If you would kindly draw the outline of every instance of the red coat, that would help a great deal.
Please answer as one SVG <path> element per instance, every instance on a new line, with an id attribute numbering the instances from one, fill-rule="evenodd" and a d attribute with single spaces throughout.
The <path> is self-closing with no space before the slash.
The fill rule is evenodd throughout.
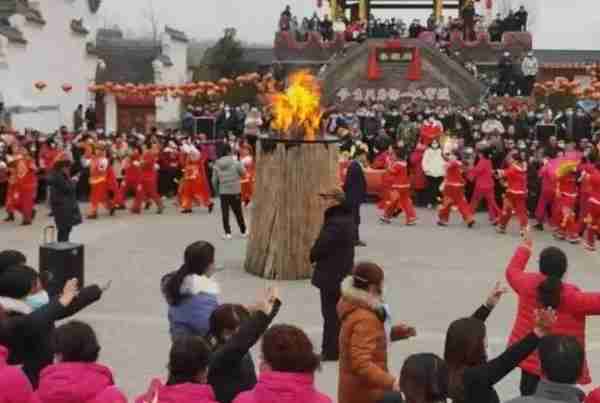
<path id="1" fill-rule="evenodd" d="M 42 403 L 126 403 L 127 399 L 121 391 L 115 386 L 112 373 L 108 367 L 95 363 L 66 362 L 48 366 L 41 373 L 37 395 Z"/>
<path id="2" fill-rule="evenodd" d="M 589 200 L 595 203 L 600 205 L 600 170 L 595 169 L 592 173 L 587 175 L 587 180 L 591 189 L 589 193 L 590 198 Z"/>
<path id="3" fill-rule="evenodd" d="M 507 182 L 507 192 L 515 194 L 527 194 L 527 170 L 515 164 L 511 164 L 509 168 L 504 171 L 504 176 Z"/>
<path id="4" fill-rule="evenodd" d="M 475 189 L 485 190 L 485 191 L 494 189 L 493 168 L 492 164 L 490 160 L 486 158 L 480 158 L 478 162 L 468 173 L 468 177 L 470 181 L 475 181 Z"/>
<path id="5" fill-rule="evenodd" d="M 373 169 L 386 169 L 391 159 L 390 153 L 388 151 L 384 151 L 377 155 L 374 160 L 370 167 Z"/>
<path id="6" fill-rule="evenodd" d="M 395 161 L 389 169 L 391 176 L 392 188 L 399 189 L 405 189 L 410 188 L 410 182 L 408 174 L 408 167 L 406 161 Z"/>
<path id="7" fill-rule="evenodd" d="M 419 190 L 425 189 L 427 185 L 427 181 L 426 176 L 423 170 L 422 164 L 424 149 L 422 150 L 417 149 L 410 155 L 410 160 L 412 179 L 414 189 Z"/>
<path id="8" fill-rule="evenodd" d="M 146 151 L 142 156 L 141 161 L 141 176 L 143 181 L 151 181 L 156 179 L 157 175 L 156 166 L 157 162 L 157 158 L 154 152 L 150 151 Z"/>
<path id="9" fill-rule="evenodd" d="M 141 179 L 141 165 L 140 156 L 131 156 L 127 157 L 126 163 L 124 169 L 125 178 L 125 182 L 129 184 L 137 184 Z"/>
<path id="10" fill-rule="evenodd" d="M 577 196 L 577 184 L 575 174 L 568 174 L 563 176 L 558 179 L 558 189 L 561 195 L 562 195 L 574 198 Z"/>
<path id="11" fill-rule="evenodd" d="M 43 166 L 44 172 L 49 173 L 58 159 L 60 151 L 47 145 L 42 145 L 40 150 L 39 157 L 40 161 Z"/>
<path id="12" fill-rule="evenodd" d="M 547 277 L 539 272 L 524 272 L 531 254 L 528 248 L 522 246 L 517 249 L 506 270 L 506 277 L 509 284 L 518 296 L 518 308 L 517 315 L 509 341 L 511 345 L 525 337 L 534 328 L 534 311 L 540 308 L 537 298 L 537 287 Z M 600 315 L 600 293 L 583 292 L 577 286 L 567 283 L 563 283 L 560 305 L 557 310 L 557 321 L 552 330 L 553 334 L 574 336 L 583 347 L 585 352 L 585 343 L 586 317 L 590 315 Z M 539 358 L 536 351 L 519 365 L 526 372 L 540 376 L 541 374 Z M 584 385 L 591 383 L 587 361 L 585 361 L 583 371 L 578 383 Z"/>
<path id="13" fill-rule="evenodd" d="M 36 395 L 35 395 L 31 384 L 20 368 L 16 366 L 7 366 L 8 350 L 2 346 L 0 346 L 0 402 L 15 403 L 35 403 L 40 402 Z"/>
<path id="14" fill-rule="evenodd" d="M 452 161 L 447 164 L 446 171 L 445 182 L 445 186 L 455 186 L 459 187 L 464 186 L 464 179 L 462 173 L 462 163 L 458 161 Z"/>

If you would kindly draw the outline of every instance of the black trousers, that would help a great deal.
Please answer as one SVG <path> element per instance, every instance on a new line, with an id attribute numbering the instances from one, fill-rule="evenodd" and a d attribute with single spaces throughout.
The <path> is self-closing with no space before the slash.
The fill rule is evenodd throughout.
<path id="1" fill-rule="evenodd" d="M 222 215 L 223 227 L 226 234 L 231 234 L 231 228 L 229 218 L 229 209 L 233 210 L 237 223 L 242 233 L 246 233 L 246 227 L 242 211 L 241 194 L 221 194 L 220 196 Z"/>
<path id="2" fill-rule="evenodd" d="M 70 234 L 72 230 L 72 226 L 58 226 L 57 224 L 57 241 L 60 242 L 68 242 L 69 240 Z"/>
<path id="3" fill-rule="evenodd" d="M 440 189 L 439 191 L 440 186 L 443 181 L 444 177 L 433 177 L 427 176 L 427 186 L 426 190 L 427 194 L 426 199 L 427 204 L 431 204 L 433 206 L 439 205 L 438 199 L 440 196 Z"/>
<path id="4" fill-rule="evenodd" d="M 356 242 L 361 240 L 360 236 L 360 232 L 359 229 L 361 221 L 360 212 L 361 205 L 357 205 L 359 206 L 353 206 L 352 209 L 355 224 L 354 239 Z"/>
<path id="5" fill-rule="evenodd" d="M 522 396 L 528 396 L 532 395 L 536 392 L 538 384 L 540 380 L 539 376 L 531 374 L 521 369 L 520 391 Z"/>
<path id="6" fill-rule="evenodd" d="M 339 287 L 331 290 L 320 289 L 321 309 L 323 320 L 322 354 L 324 358 L 333 359 L 337 359 L 339 355 L 339 343 L 340 323 L 337 312 L 337 305 L 341 297 L 341 293 Z"/>

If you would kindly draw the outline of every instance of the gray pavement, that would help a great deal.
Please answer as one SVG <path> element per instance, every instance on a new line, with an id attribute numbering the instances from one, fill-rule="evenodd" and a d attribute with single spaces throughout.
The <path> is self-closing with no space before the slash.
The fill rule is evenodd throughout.
<path id="1" fill-rule="evenodd" d="M 131 398 L 144 391 L 153 376 L 165 376 L 169 342 L 165 303 L 159 291 L 159 280 L 165 273 L 178 267 L 186 244 L 202 239 L 213 242 L 217 249 L 217 261 L 225 268 L 215 276 L 222 286 L 224 302 L 251 303 L 269 282 L 246 274 L 242 268 L 246 242 L 238 237 L 231 241 L 221 241 L 220 209 L 216 208 L 213 216 L 198 208 L 193 215 L 182 215 L 170 206 L 163 216 L 156 216 L 151 209 L 140 217 L 121 212 L 115 217 L 102 216 L 99 220 L 85 223 L 75 229 L 72 239 L 84 243 L 87 283 L 113 281 L 112 287 L 97 304 L 79 315 L 80 319 L 89 321 L 98 332 L 102 348 L 101 361 L 113 368 L 119 384 Z M 428 351 L 442 354 L 445 332 L 450 321 L 471 314 L 483 300 L 497 279 L 503 279 L 503 270 L 519 240 L 517 228 L 513 226 L 507 235 L 498 236 L 483 215 L 478 216 L 480 224 L 470 231 L 453 215 L 453 225 L 446 228 L 436 227 L 432 211 L 418 209 L 419 226 L 407 228 L 398 223 L 388 226 L 379 226 L 374 205 L 367 205 L 363 211 L 362 236 L 369 246 L 358 250 L 358 259 L 376 261 L 386 269 L 387 299 L 392 306 L 394 318 L 416 326 L 418 335 L 415 339 L 394 344 L 389 363 L 395 372 L 399 370 L 405 357 L 411 353 Z M 318 294 L 307 281 L 279 283 L 284 304 L 276 321 L 296 324 L 305 329 L 318 347 L 321 322 Z M 37 268 L 38 250 L 43 226 L 52 222 L 42 209 L 34 226 L 22 228 L 12 224 L 0 224 L 0 243 L 3 248 L 15 248 L 26 252 L 30 264 Z M 562 244 L 570 260 L 569 280 L 588 290 L 600 290 L 600 252 L 591 255 L 579 246 Z M 495 356 L 504 348 L 516 309 L 515 296 L 508 294 L 487 321 L 490 355 Z M 600 384 L 600 319 L 588 321 L 588 358 L 594 380 Z M 337 364 L 326 363 L 317 377 L 319 387 L 335 399 L 337 386 Z M 503 400 L 516 396 L 518 377 L 514 373 L 501 383 L 498 389 Z M 548 233 L 535 233 L 535 249 L 557 244 Z"/>

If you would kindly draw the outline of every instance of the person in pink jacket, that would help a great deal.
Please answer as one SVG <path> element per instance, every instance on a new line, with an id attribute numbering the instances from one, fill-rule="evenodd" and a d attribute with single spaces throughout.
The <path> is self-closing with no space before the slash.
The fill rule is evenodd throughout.
<path id="1" fill-rule="evenodd" d="M 317 390 L 314 383 L 314 373 L 320 366 L 319 356 L 315 354 L 312 343 L 306 334 L 299 328 L 288 325 L 275 325 L 268 330 L 263 337 L 261 349 L 263 362 L 260 367 L 261 372 L 257 384 L 253 390 L 240 393 L 233 403 L 331 403 L 331 399 Z"/>
<path id="2" fill-rule="evenodd" d="M 544 229 L 543 225 L 546 217 L 552 210 L 555 203 L 556 191 L 556 181 L 554 173 L 551 170 L 548 163 L 548 157 L 544 161 L 544 165 L 540 169 L 538 174 L 541 179 L 541 192 L 535 213 L 537 221 L 536 225 L 533 227 L 538 230 L 542 230 Z M 553 221 L 550 223 L 554 226 L 555 222 Z"/>
<path id="3" fill-rule="evenodd" d="M 211 354 L 211 349 L 201 336 L 180 336 L 175 339 L 171 348 L 168 367 L 169 373 L 167 384 L 163 385 L 159 379 L 154 379 L 146 392 L 135 400 L 136 403 L 216 403 L 215 395 L 211 386 L 207 384 L 208 367 Z"/>
<path id="4" fill-rule="evenodd" d="M 480 204 L 482 199 L 485 199 L 490 222 L 496 224 L 500 214 L 500 210 L 495 199 L 495 188 L 493 174 L 493 167 L 490 158 L 490 151 L 488 149 L 479 151 L 478 160 L 474 167 L 467 172 L 467 178 L 471 181 L 475 183 L 474 190 L 471 200 L 471 209 L 476 212 Z"/>
<path id="5" fill-rule="evenodd" d="M 9 354 L 8 350 L 5 346 L 9 337 L 9 331 L 4 312 L 0 306 L 0 403 L 38 403 L 39 401 L 33 390 L 31 383 L 18 366 L 11 366 L 7 364 Z"/>
<path id="6" fill-rule="evenodd" d="M 127 399 L 115 384 L 111 370 L 107 367 L 97 363 L 100 347 L 95 332 L 88 324 L 78 321 L 72 321 L 58 327 L 53 334 L 53 345 L 56 364 L 48 366 L 41 372 L 37 395 L 41 403 L 126 403 Z"/>
<path id="7" fill-rule="evenodd" d="M 534 310 L 541 308 L 553 307 L 557 314 L 557 320 L 552 330 L 552 334 L 571 336 L 575 337 L 585 350 L 586 328 L 586 317 L 592 315 L 600 315 L 600 292 L 584 292 L 574 285 L 563 281 L 568 265 L 567 258 L 563 251 L 555 247 L 548 247 L 541 251 L 539 258 L 539 272 L 525 272 L 526 267 L 532 252 L 532 242 L 528 230 L 523 242 L 517 249 L 506 270 L 506 276 L 508 283 L 518 296 L 518 309 L 514 325 L 509 340 L 510 345 L 516 343 L 532 330 L 535 320 Z M 520 367 L 522 371 L 521 384 L 521 394 L 525 396 L 534 394 L 541 375 L 540 363 L 537 351 L 521 362 Z M 587 360 L 578 383 L 582 385 L 586 385 L 591 383 Z"/>

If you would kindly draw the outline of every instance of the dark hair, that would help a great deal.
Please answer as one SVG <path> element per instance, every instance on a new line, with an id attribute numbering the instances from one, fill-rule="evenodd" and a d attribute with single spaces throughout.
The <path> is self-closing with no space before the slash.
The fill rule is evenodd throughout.
<path id="1" fill-rule="evenodd" d="M 60 354 L 63 362 L 96 362 L 101 348 L 99 344 L 95 333 L 91 326 L 81 321 L 73 320 L 57 328 L 52 334 L 52 347 L 55 354 Z"/>
<path id="2" fill-rule="evenodd" d="M 547 247 L 540 253 L 539 264 L 539 271 L 546 276 L 545 280 L 537 286 L 537 294 L 539 303 L 544 307 L 551 307 L 557 309 L 560 304 L 562 285 L 562 279 L 567 269 L 567 258 L 565 254 L 561 249 L 554 247 Z"/>
<path id="3" fill-rule="evenodd" d="M 234 330 L 238 328 L 242 322 L 246 320 L 250 315 L 248 311 L 244 306 L 237 304 L 222 304 L 215 309 L 212 313 L 209 320 L 209 336 L 215 339 L 216 343 L 220 344 L 224 342 L 223 334 L 224 330 Z"/>
<path id="4" fill-rule="evenodd" d="M 64 159 L 57 161 L 54 166 L 54 170 L 57 171 L 61 171 L 66 168 L 70 168 L 72 164 L 71 165 L 71 161 Z"/>
<path id="5" fill-rule="evenodd" d="M 394 154 L 398 160 L 406 160 L 406 153 L 404 148 L 398 147 L 394 147 L 393 152 L 394 150 Z"/>
<path id="6" fill-rule="evenodd" d="M 168 385 L 172 385 L 184 383 L 195 383 L 199 373 L 206 371 L 209 364 L 211 352 L 209 346 L 203 338 L 199 336 L 182 336 L 175 339 L 170 351 L 168 368 L 169 370 Z"/>
<path id="7" fill-rule="evenodd" d="M 451 323 L 446 334 L 444 358 L 448 366 L 449 374 L 449 395 L 452 400 L 464 400 L 464 383 L 463 377 L 465 368 L 476 366 L 487 361 L 485 346 L 486 329 L 485 325 L 481 320 L 471 317 L 456 320 Z"/>
<path id="8" fill-rule="evenodd" d="M 224 142 L 221 147 L 221 155 L 223 156 L 227 156 L 231 154 L 232 154 L 232 149 L 229 143 Z"/>
<path id="9" fill-rule="evenodd" d="M 384 273 L 382 268 L 376 264 L 371 262 L 359 262 L 354 268 L 352 272 L 353 283 L 353 287 L 363 290 L 367 290 L 371 285 L 381 285 L 384 279 Z"/>
<path id="10" fill-rule="evenodd" d="M 210 243 L 205 241 L 199 241 L 191 244 L 185 249 L 184 256 L 184 264 L 166 281 L 165 292 L 168 300 L 171 305 L 178 305 L 183 298 L 180 290 L 182 283 L 186 276 L 191 274 L 204 275 L 208 267 L 214 262 L 215 250 L 214 246 Z"/>
<path id="11" fill-rule="evenodd" d="M 584 361 L 584 352 L 582 347 L 575 337 L 560 335 L 551 335 L 543 338 L 540 342 L 538 349 L 542 371 L 544 375 L 549 381 L 553 382 L 569 384 L 575 384 L 582 373 Z"/>
<path id="12" fill-rule="evenodd" d="M 314 348 L 312 343 L 304 331 L 295 326 L 282 324 L 273 326 L 264 334 L 262 342 L 262 354 L 264 359 L 268 364 L 272 370 L 280 372 L 312 373 L 320 367 L 320 357 L 314 352 Z"/>
<path id="13" fill-rule="evenodd" d="M 439 402 L 446 401 L 448 394 L 448 389 L 449 375 L 446 363 L 441 358 L 434 354 L 430 353 L 421 353 L 409 356 L 404 363 L 400 375 L 401 389 L 405 395 L 407 401 Z"/>
<path id="14" fill-rule="evenodd" d="M 4 250 L 0 252 L 0 274 L 6 269 L 12 266 L 26 264 L 26 256 L 22 252 L 15 250 Z"/>
<path id="15" fill-rule="evenodd" d="M 29 295 L 39 279 L 39 273 L 32 268 L 23 264 L 12 266 L 0 273 L 0 296 L 3 296 L 16 299 L 20 299 Z"/>

